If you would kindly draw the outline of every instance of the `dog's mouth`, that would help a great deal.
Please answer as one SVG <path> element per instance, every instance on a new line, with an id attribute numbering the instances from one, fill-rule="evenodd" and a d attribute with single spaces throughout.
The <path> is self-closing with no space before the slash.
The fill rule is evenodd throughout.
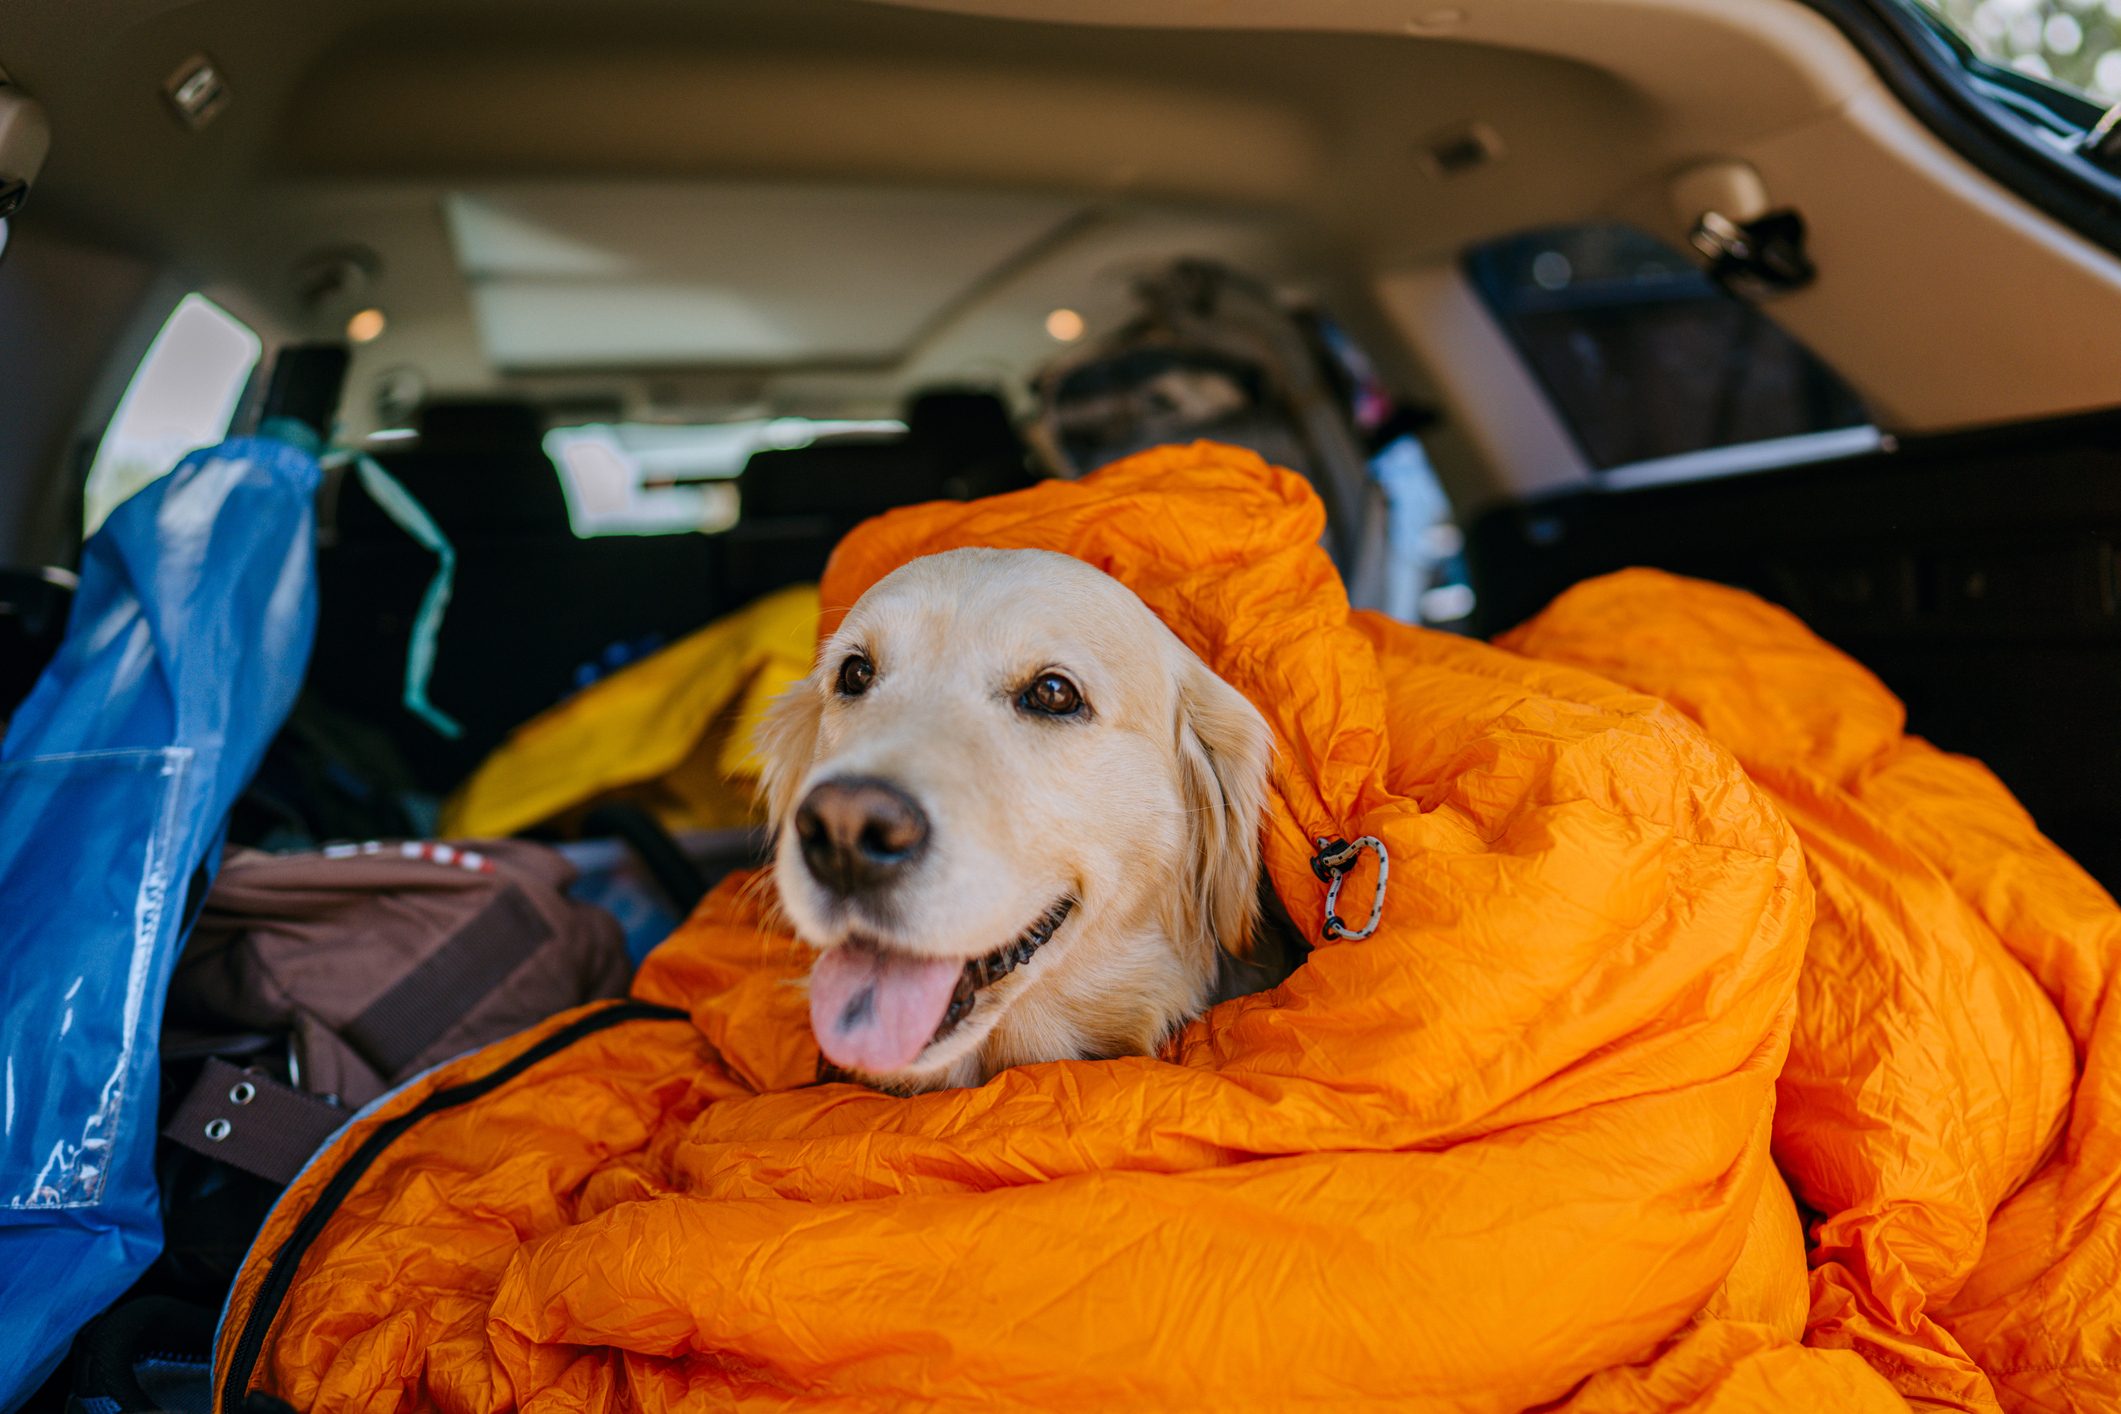
<path id="1" fill-rule="evenodd" d="M 1025 964 L 1051 939 L 1074 907 L 1074 899 L 1061 898 L 1009 942 L 980 957 L 963 961 L 927 958 L 884 946 L 857 934 L 820 956 L 810 976 L 810 1005 L 813 1030 L 827 1061 L 854 1072 L 882 1075 L 905 1069 L 925 1050 L 955 1030 L 972 1011 L 982 991 Z"/>

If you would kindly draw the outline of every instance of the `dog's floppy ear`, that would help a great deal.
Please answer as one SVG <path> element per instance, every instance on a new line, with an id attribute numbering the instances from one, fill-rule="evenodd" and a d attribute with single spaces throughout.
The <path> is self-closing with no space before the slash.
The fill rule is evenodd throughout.
<path id="1" fill-rule="evenodd" d="M 813 761 L 822 703 L 812 674 L 794 682 L 774 699 L 762 715 L 754 740 L 762 763 L 761 786 L 771 829 L 777 832 L 797 804 L 795 796 Z"/>
<path id="2" fill-rule="evenodd" d="M 1181 676 L 1177 725 L 1179 772 L 1185 806 L 1187 878 L 1173 900 L 1180 912 L 1177 940 L 1210 939 L 1237 957 L 1247 955 L 1258 918 L 1257 877 L 1271 750 L 1271 730 L 1248 700 L 1194 658 Z"/>

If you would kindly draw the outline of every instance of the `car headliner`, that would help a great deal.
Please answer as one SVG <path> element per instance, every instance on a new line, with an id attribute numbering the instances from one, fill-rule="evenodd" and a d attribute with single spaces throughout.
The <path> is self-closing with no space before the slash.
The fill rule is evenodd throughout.
<path id="1" fill-rule="evenodd" d="M 354 298 L 386 309 L 390 330 L 356 355 L 355 388 L 410 365 L 437 391 L 517 390 L 549 402 L 677 416 L 759 410 L 873 413 L 937 379 L 1020 379 L 1054 350 L 1042 320 L 1057 305 L 1081 309 L 1094 333 L 1123 314 L 1130 277 L 1176 254 L 1216 254 L 1327 298 L 1404 386 L 1440 397 L 1460 416 L 1441 460 L 1460 495 L 1525 494 L 1581 479 L 1584 470 L 1469 300 L 1455 257 L 1470 241 L 1546 223 L 1620 218 L 1677 241 L 1690 218 L 1673 179 L 1707 161 L 1744 162 L 1808 221 L 1822 277 L 1773 313 L 1842 371 L 1893 430 L 1931 429 L 2060 413 L 2109 403 L 2121 349 L 2121 266 L 1975 172 L 1912 120 L 1831 24 L 1793 0 L 1470 0 L 1410 6 L 1378 0 L 915 0 L 629 0 L 591 5 L 487 0 L 74 0 L 10 14 L 0 66 L 50 111 L 55 147 L 9 259 L 137 301 L 203 288 L 273 339 L 333 334 Z M 190 133 L 168 112 L 163 84 L 194 53 L 212 56 L 234 96 L 217 120 Z M 465 210 L 502 211 L 545 257 L 502 268 L 465 236 Z M 319 261 L 353 249 L 376 273 L 338 302 L 304 294 Z M 1432 155 L 1475 123 L 1495 134 L 1498 156 L 1452 175 Z M 687 309 L 751 320 L 751 339 L 685 330 Z M 570 356 L 566 325 L 597 330 Z"/>

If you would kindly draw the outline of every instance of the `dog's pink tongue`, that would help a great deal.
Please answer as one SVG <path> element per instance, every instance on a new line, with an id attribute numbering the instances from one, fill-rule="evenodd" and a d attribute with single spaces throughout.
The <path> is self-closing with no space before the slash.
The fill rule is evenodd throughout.
<path id="1" fill-rule="evenodd" d="M 963 967 L 962 960 L 929 960 L 850 941 L 822 954 L 814 965 L 810 980 L 811 1020 L 820 1048 L 831 1062 L 843 1068 L 871 1074 L 884 1074 L 905 1068 L 921 1053 L 941 1022 Z"/>

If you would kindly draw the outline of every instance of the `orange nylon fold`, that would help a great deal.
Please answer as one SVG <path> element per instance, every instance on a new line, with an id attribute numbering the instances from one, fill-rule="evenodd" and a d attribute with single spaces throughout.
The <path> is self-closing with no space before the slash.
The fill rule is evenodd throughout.
<path id="1" fill-rule="evenodd" d="M 367 1139 L 435 1094 L 487 1075 L 570 1019 L 443 1067 L 352 1126 L 289 1191 L 245 1265 L 220 1340 L 224 1382 L 248 1327 L 266 1333 L 244 1383 L 306 1410 L 577 1410 L 1386 1406 L 1419 1409 L 1620 1411 L 2118 1407 L 2115 1024 L 2105 1011 L 2121 916 L 1980 768 L 1902 736 L 1898 704 L 1873 680 L 1782 613 L 1736 592 L 1638 571 L 1583 585 L 1496 647 L 1352 613 L 1320 548 L 1321 507 L 1301 479 L 1204 443 L 1142 454 L 1081 482 L 891 513 L 854 532 L 829 565 L 821 602 L 841 607 L 906 558 L 965 544 L 1060 549 L 1116 574 L 1269 718 L 1277 737 L 1266 868 L 1294 918 L 1317 943 L 1325 889 L 1307 865 L 1319 836 L 1378 836 L 1393 856 L 1382 926 L 1367 940 L 1324 943 L 1281 989 L 1216 1008 L 1156 1058 L 1021 1067 L 980 1088 L 903 1099 L 815 1084 L 799 944 L 763 926 L 746 880 L 728 882 L 644 966 L 635 994 L 691 1013 L 599 1029 L 484 1094 L 421 1118 L 350 1183 L 335 1179 Z M 1794 1191 L 1815 1227 L 1809 1273 Z M 1371 897 L 1366 863 L 1345 897 Z"/>

